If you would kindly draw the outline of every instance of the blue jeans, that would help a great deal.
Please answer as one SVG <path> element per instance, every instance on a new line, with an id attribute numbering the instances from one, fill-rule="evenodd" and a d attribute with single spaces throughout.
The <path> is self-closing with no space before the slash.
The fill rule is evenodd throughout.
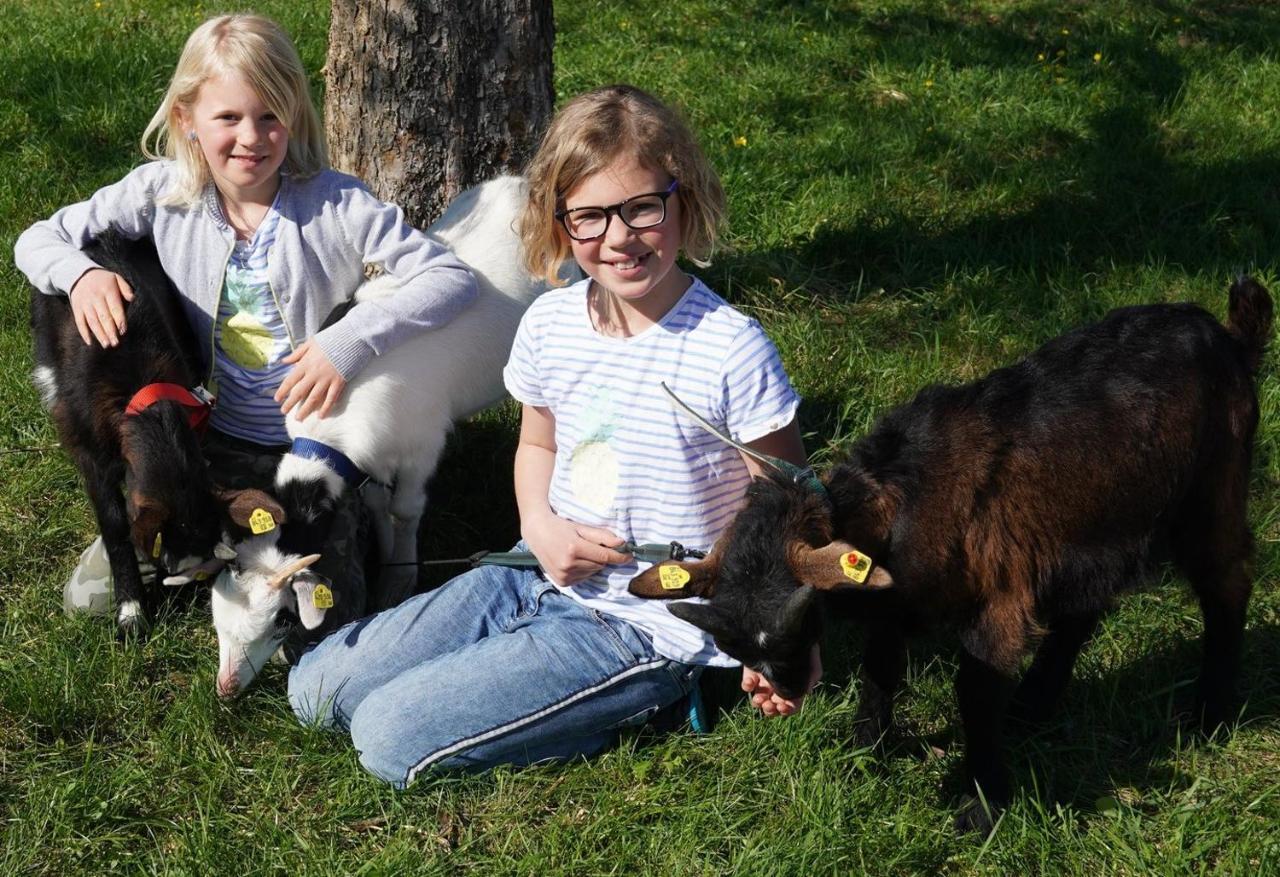
<path id="1" fill-rule="evenodd" d="M 304 654 L 289 674 L 289 701 L 301 722 L 349 731 L 363 767 L 400 788 L 408 785 L 424 770 L 459 768 L 478 770 L 505 763 L 519 765 L 597 754 L 614 742 L 623 726 L 638 725 L 691 691 L 701 668 L 657 656 L 648 637 L 628 623 L 580 605 L 534 571 L 488 566 L 473 569 L 431 592 L 337 630 Z"/>

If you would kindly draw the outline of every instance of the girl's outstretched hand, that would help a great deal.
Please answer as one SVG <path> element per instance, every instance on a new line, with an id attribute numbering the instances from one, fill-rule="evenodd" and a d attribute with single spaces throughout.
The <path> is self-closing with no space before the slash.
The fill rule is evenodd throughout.
<path id="1" fill-rule="evenodd" d="M 798 711 L 804 698 L 804 694 L 791 699 L 781 697 L 772 687 L 764 676 L 744 665 L 741 687 L 748 695 L 753 705 L 766 717 L 787 716 Z M 819 646 L 814 644 L 810 658 L 810 675 L 805 694 L 811 691 L 821 677 L 823 671 Z"/>
<path id="2" fill-rule="evenodd" d="M 133 300 L 134 294 L 131 287 L 123 277 L 106 269 L 94 268 L 81 275 L 69 292 L 69 299 L 76 327 L 85 344 L 90 346 L 95 338 L 102 347 L 115 347 L 119 342 L 119 336 L 125 333 L 127 326 L 124 303 Z"/>
<path id="3" fill-rule="evenodd" d="M 616 546 L 624 541 L 609 530 L 578 524 L 555 515 L 549 511 L 545 514 L 523 524 L 522 535 L 537 559 L 545 575 L 557 586 L 567 587 L 587 578 L 608 564 L 628 563 L 631 557 L 606 546 Z"/>
<path id="4" fill-rule="evenodd" d="M 320 347 L 310 338 L 281 361 L 294 365 L 274 395 L 274 401 L 281 403 L 281 412 L 287 415 L 295 405 L 301 405 L 296 414 L 297 419 L 304 419 L 314 411 L 318 411 L 321 418 L 325 417 L 340 397 L 347 384 Z"/>

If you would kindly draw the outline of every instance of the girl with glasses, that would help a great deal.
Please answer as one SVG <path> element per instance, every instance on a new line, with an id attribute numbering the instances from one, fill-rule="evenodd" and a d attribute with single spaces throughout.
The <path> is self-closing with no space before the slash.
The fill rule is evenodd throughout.
<path id="1" fill-rule="evenodd" d="M 587 277 L 538 298 L 522 320 L 504 375 L 507 388 L 524 407 L 514 473 L 523 547 L 536 555 L 542 570 L 482 567 L 327 639 L 301 660 L 290 675 L 290 697 L 300 718 L 349 730 L 365 767 L 399 786 L 426 771 L 450 767 L 476 768 L 591 755 L 613 743 L 622 727 L 641 724 L 668 706 L 696 702 L 698 675 L 706 666 L 737 666 L 701 630 L 670 615 L 664 603 L 631 596 L 626 586 L 645 566 L 623 550 L 624 543 L 671 543 L 708 551 L 732 518 L 758 465 L 739 451 L 702 432 L 668 403 L 663 383 L 727 433 L 756 450 L 803 465 L 805 457 L 795 417 L 798 401 L 774 347 L 761 328 L 676 264 L 679 253 L 696 265 L 707 265 L 724 218 L 724 195 L 717 178 L 680 116 L 653 97 L 628 85 L 595 89 L 569 102 L 555 117 L 527 171 L 530 197 L 520 224 L 529 269 L 555 283 L 561 267 L 571 257 Z M 790 715 L 799 703 L 777 696 L 757 673 L 744 669 L 742 685 L 765 715 Z M 812 680 L 821 672 L 815 652 Z"/>

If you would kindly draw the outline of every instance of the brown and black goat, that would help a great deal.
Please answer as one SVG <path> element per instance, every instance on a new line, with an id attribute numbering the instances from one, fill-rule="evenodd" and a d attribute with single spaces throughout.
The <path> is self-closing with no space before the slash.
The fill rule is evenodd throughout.
<path id="1" fill-rule="evenodd" d="M 762 673 L 783 696 L 802 692 L 821 617 L 815 597 L 868 623 L 859 712 L 859 743 L 873 743 L 891 726 L 893 698 L 905 668 L 905 635 L 926 627 L 955 630 L 962 646 L 956 689 L 966 738 L 966 771 L 976 797 L 966 796 L 957 827 L 985 830 L 1010 795 L 1001 735 L 1006 712 L 1031 720 L 1046 716 L 1059 699 L 1077 656 L 1114 596 L 1170 559 L 1196 589 L 1205 621 L 1197 711 L 1207 729 L 1230 720 L 1251 581 L 1246 499 L 1258 406 L 1253 381 L 1272 325 L 1272 302 L 1264 287 L 1245 277 L 1232 285 L 1226 327 L 1194 304 L 1163 304 L 1117 309 L 1097 323 L 1053 339 L 1023 360 L 968 385 L 927 387 L 911 402 L 888 413 L 823 480 L 826 490 L 777 475 L 754 481 L 744 507 L 706 561 L 654 567 L 632 581 L 632 592 L 656 598 L 707 597 L 708 603 L 673 603 L 670 611 L 711 633 L 721 649 Z M 1038 642 L 1033 662 L 1015 689 L 1014 680 L 1026 653 Z"/>
<path id="2" fill-rule="evenodd" d="M 68 298 L 31 291 L 31 321 L 34 343 L 34 382 L 55 422 L 61 443 L 82 474 L 109 559 L 114 586 L 118 630 L 122 636 L 144 632 L 159 589 L 144 590 L 135 550 L 155 564 L 157 584 L 170 574 L 185 578 L 212 556 L 223 531 L 223 505 L 238 525 L 248 527 L 247 513 L 260 506 L 280 510 L 264 493 L 216 490 L 207 472 L 197 433 L 208 414 L 208 406 L 188 389 L 198 385 L 195 340 L 150 239 L 131 240 L 111 229 L 83 250 L 98 265 L 123 276 L 135 293 L 126 307 L 128 330 L 115 348 L 83 343 L 75 326 Z"/>

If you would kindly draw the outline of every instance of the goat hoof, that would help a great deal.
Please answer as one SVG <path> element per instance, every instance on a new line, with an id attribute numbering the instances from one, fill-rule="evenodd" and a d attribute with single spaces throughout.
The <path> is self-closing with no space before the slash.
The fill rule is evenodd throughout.
<path id="1" fill-rule="evenodd" d="M 965 795 L 954 821 L 955 830 L 960 833 L 976 833 L 985 837 L 991 833 L 997 820 L 1000 811 L 989 803 L 974 795 Z"/>
<path id="2" fill-rule="evenodd" d="M 138 601 L 130 600 L 122 603 L 117 613 L 117 637 L 122 641 L 137 640 L 145 637 L 149 629 L 149 625 L 146 615 Z"/>

